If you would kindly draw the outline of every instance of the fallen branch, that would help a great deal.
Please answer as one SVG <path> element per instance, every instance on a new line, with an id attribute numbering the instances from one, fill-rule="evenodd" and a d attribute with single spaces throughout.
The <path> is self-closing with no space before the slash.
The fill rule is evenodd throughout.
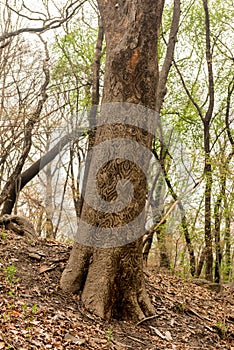
<path id="1" fill-rule="evenodd" d="M 147 321 L 155 318 L 161 316 L 157 314 L 155 314 L 155 315 L 147 317 L 143 319 L 136 324 L 137 326 Z"/>

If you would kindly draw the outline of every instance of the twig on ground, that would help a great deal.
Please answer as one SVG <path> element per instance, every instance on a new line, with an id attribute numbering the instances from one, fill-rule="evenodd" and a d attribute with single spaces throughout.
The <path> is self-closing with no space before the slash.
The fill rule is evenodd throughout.
<path id="1" fill-rule="evenodd" d="M 155 318 L 161 316 L 157 314 L 154 315 L 150 316 L 145 318 L 141 320 L 136 324 L 137 326 L 147 321 Z"/>

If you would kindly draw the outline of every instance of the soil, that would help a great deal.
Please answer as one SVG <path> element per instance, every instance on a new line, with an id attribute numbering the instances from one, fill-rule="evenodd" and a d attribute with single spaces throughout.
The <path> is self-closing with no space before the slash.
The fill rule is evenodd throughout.
<path id="1" fill-rule="evenodd" d="M 114 349 L 118 350 L 127 349 L 138 349 L 149 350 L 163 349 L 172 350 L 187 349 L 191 350 L 222 349 L 234 350 L 234 286 L 219 286 L 200 280 L 185 280 L 177 276 L 173 276 L 168 272 L 159 272 L 158 268 L 150 267 L 145 272 L 145 276 L 147 288 L 156 312 L 154 316 L 136 324 L 124 321 L 114 320 L 107 322 L 97 317 L 85 309 L 81 303 L 79 295 L 68 295 L 63 293 L 59 286 L 60 277 L 70 253 L 71 246 L 56 241 L 40 240 L 34 242 L 8 231 L 1 231 L 0 240 L 0 349 L 15 349 L 19 350 L 70 349 Z"/>

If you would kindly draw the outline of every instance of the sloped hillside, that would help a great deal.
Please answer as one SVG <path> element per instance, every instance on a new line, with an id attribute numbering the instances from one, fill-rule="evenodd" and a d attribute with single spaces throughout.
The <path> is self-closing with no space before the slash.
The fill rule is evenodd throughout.
<path id="1" fill-rule="evenodd" d="M 68 258 L 71 247 L 55 241 L 31 241 L 27 238 L 16 235 L 10 231 L 1 230 L 0 238 L 0 349 L 36 350 L 53 349 L 96 349 L 144 349 L 171 349 L 175 350 L 184 349 L 194 350 L 219 349 L 225 349 L 234 350 L 234 289 L 230 286 L 222 287 L 220 291 L 213 289 L 213 285 L 203 285 L 201 281 L 191 282 L 165 274 L 158 273 L 157 269 L 150 269 L 145 273 L 148 290 L 156 310 L 155 316 L 145 320 L 138 325 L 116 320 L 107 323 L 84 309 L 78 295 L 66 295 L 59 289 L 59 278 Z"/>

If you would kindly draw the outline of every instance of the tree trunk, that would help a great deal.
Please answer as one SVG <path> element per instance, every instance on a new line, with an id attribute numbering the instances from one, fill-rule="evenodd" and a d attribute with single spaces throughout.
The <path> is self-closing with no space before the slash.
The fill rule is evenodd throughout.
<path id="1" fill-rule="evenodd" d="M 220 176 L 221 188 L 220 193 L 218 194 L 216 202 L 214 206 L 214 228 L 215 246 L 216 254 L 215 263 L 214 280 L 216 283 L 220 283 L 221 275 L 221 266 L 222 258 L 223 254 L 221 244 L 221 222 L 223 214 L 222 213 L 222 202 L 224 202 L 224 207 L 225 205 L 226 199 L 225 201 L 226 195 L 226 185 L 227 167 L 229 163 L 228 160 L 231 157 L 227 157 L 227 163 L 225 160 L 225 163 L 224 168 L 221 168 Z M 223 154 L 223 159 L 225 159 L 224 156 Z"/>
<path id="2" fill-rule="evenodd" d="M 168 188 L 172 197 L 177 203 L 181 216 L 181 227 L 182 227 L 186 243 L 189 255 L 190 263 L 190 271 L 192 276 L 196 275 L 195 274 L 195 262 L 196 264 L 194 250 L 191 238 L 189 233 L 187 221 L 185 211 L 182 202 L 178 197 L 174 189 L 168 176 L 168 174 L 165 165 L 165 157 L 160 157 L 160 160 L 154 148 L 153 153 L 155 157 L 159 162 Z"/>
<path id="3" fill-rule="evenodd" d="M 231 263 L 231 217 L 230 213 L 232 212 L 232 205 L 228 205 L 227 200 L 227 196 L 224 196 L 225 226 L 224 240 L 225 244 L 225 265 L 224 276 L 225 280 L 227 280 L 232 277 L 231 276 L 231 272 L 232 268 Z M 228 138 L 231 146 L 231 151 L 228 156 L 225 164 L 225 168 L 228 169 L 228 166 L 231 161 L 231 160 L 234 155 L 234 140 L 231 131 L 230 122 L 229 117 L 230 119 L 231 101 L 232 95 L 234 91 L 234 78 L 233 78 L 229 85 L 228 89 L 227 102 L 225 117 L 225 121 Z"/>
<path id="4" fill-rule="evenodd" d="M 143 273 L 142 244 L 142 236 L 144 232 L 144 208 L 147 190 L 147 185 L 145 173 L 148 167 L 153 136 L 148 130 L 152 127 L 152 118 L 150 121 L 149 112 L 143 106 L 154 110 L 158 76 L 157 53 L 157 41 L 163 6 L 163 0 L 154 1 L 148 0 L 128 1 L 99 0 L 98 4 L 103 23 L 107 45 L 107 53 L 101 116 L 103 123 L 97 127 L 94 146 L 94 150 L 108 142 L 108 147 L 93 152 L 87 182 L 87 189 L 83 206 L 76 240 L 67 266 L 63 273 L 61 280 L 61 286 L 65 292 L 80 292 L 82 300 L 87 308 L 103 318 L 118 317 L 132 319 L 141 319 L 154 313 L 154 309 L 146 292 Z M 97 174 L 95 184 L 100 197 L 110 205 L 126 193 L 129 201 L 127 206 L 122 210 L 121 199 L 114 211 L 102 210 L 100 202 L 94 209 L 86 199 L 91 192 L 94 182 L 89 179 L 99 166 L 101 160 L 102 166 Z M 139 170 L 139 164 L 131 160 L 137 152 L 137 145 L 145 150 L 140 159 L 142 163 Z M 91 228 L 95 227 L 95 235 L 82 240 L 82 236 L 86 236 L 85 227 L 84 223 L 88 223 Z M 130 180 L 134 191 L 128 191 L 128 183 L 122 182 L 123 191 L 119 195 L 119 182 L 122 179 Z M 139 225 L 135 225 L 134 220 L 140 218 Z M 122 113 L 126 120 L 119 119 Z M 104 231 L 107 235 L 106 239 L 102 236 Z"/>
<path id="5" fill-rule="evenodd" d="M 46 179 L 45 184 L 46 182 L 45 195 L 45 209 L 46 217 L 45 230 L 46 238 L 49 239 L 55 239 L 54 229 L 53 220 L 53 211 L 54 213 L 53 204 L 53 199 L 52 180 L 52 173 L 51 164 L 48 164 L 45 171 Z"/>
<path id="6" fill-rule="evenodd" d="M 213 279 L 213 253 L 212 242 L 211 219 L 211 206 L 212 184 L 212 163 L 210 145 L 210 129 L 211 119 L 213 114 L 214 104 L 214 81 L 213 77 L 212 54 L 211 40 L 210 27 L 210 22 L 208 4 L 208 0 L 203 0 L 203 5 L 205 16 L 206 42 L 206 58 L 208 74 L 208 90 L 209 102 L 207 110 L 205 116 L 203 120 L 204 130 L 204 140 L 205 162 L 204 170 L 205 186 L 205 234 L 206 256 L 206 268 L 205 272 L 206 276 L 206 279 L 212 281 Z"/>
<path id="7" fill-rule="evenodd" d="M 224 237 L 225 245 L 225 265 L 224 276 L 225 280 L 229 280 L 229 279 L 231 276 L 231 272 L 232 268 L 231 263 L 231 230 L 230 228 L 231 224 L 231 220 L 229 216 L 230 215 L 227 215 L 225 221 L 225 233 Z"/>
<path id="8" fill-rule="evenodd" d="M 211 204 L 212 182 L 212 169 L 211 165 L 210 146 L 210 128 L 208 123 L 204 122 L 204 137 L 205 159 L 205 165 L 204 169 L 205 185 L 205 229 L 204 227 L 205 233 L 206 259 L 205 274 L 207 280 L 212 281 L 213 279 L 213 254 L 212 241 L 211 218 Z"/>
<path id="9" fill-rule="evenodd" d="M 198 263 L 197 265 L 196 274 L 195 272 L 195 277 L 200 277 L 203 267 L 206 257 L 206 248 L 204 247 L 201 252 L 200 258 Z"/>
<path id="10" fill-rule="evenodd" d="M 151 208 L 153 215 L 153 229 L 148 231 L 145 235 L 143 241 L 143 258 L 145 266 L 147 266 L 148 257 L 153 242 L 154 234 L 156 233 L 158 244 L 159 251 L 160 255 L 160 268 L 165 268 L 170 269 L 170 262 L 169 255 L 167 250 L 164 225 L 165 227 L 166 220 L 160 224 L 165 211 L 162 210 L 162 200 L 163 194 L 162 196 L 163 188 L 163 176 L 157 176 L 154 181 L 154 185 L 152 187 L 151 191 L 153 191 L 157 181 L 157 186 L 155 192 L 155 199 L 153 199 L 153 193 L 149 196 L 148 201 L 150 201 Z M 155 226 L 157 227 L 155 230 Z"/>
<path id="11" fill-rule="evenodd" d="M 173 60 L 175 47 L 177 40 L 177 35 L 179 27 L 180 13 L 180 0 L 174 0 L 172 20 L 165 58 L 159 75 L 159 79 L 156 96 L 156 110 L 160 115 L 164 100 L 167 90 L 166 88 L 167 80 Z M 160 267 L 170 268 L 170 261 L 168 253 L 164 236 L 164 231 L 162 227 L 158 227 L 156 231 L 157 239 L 160 252 Z M 146 238 L 143 244 L 143 258 L 146 265 L 147 265 L 148 256 L 152 245 L 155 230 L 146 233 Z M 156 202 L 161 196 L 160 189 L 162 186 L 162 181 L 157 175 L 154 181 L 156 183 L 151 187 L 152 195 L 157 181 L 159 181 L 158 189 L 159 193 L 156 192 L 156 201 L 155 205 L 157 211 L 160 204 Z M 162 130 L 159 134 L 161 143 L 160 158 L 162 154 L 164 160 L 168 152 L 164 152 L 164 146 L 162 138 Z M 155 220 L 154 224 L 160 221 L 160 218 Z M 150 203 L 152 210 L 155 210 L 152 203 Z M 160 129 L 163 130 L 160 121 Z"/>

